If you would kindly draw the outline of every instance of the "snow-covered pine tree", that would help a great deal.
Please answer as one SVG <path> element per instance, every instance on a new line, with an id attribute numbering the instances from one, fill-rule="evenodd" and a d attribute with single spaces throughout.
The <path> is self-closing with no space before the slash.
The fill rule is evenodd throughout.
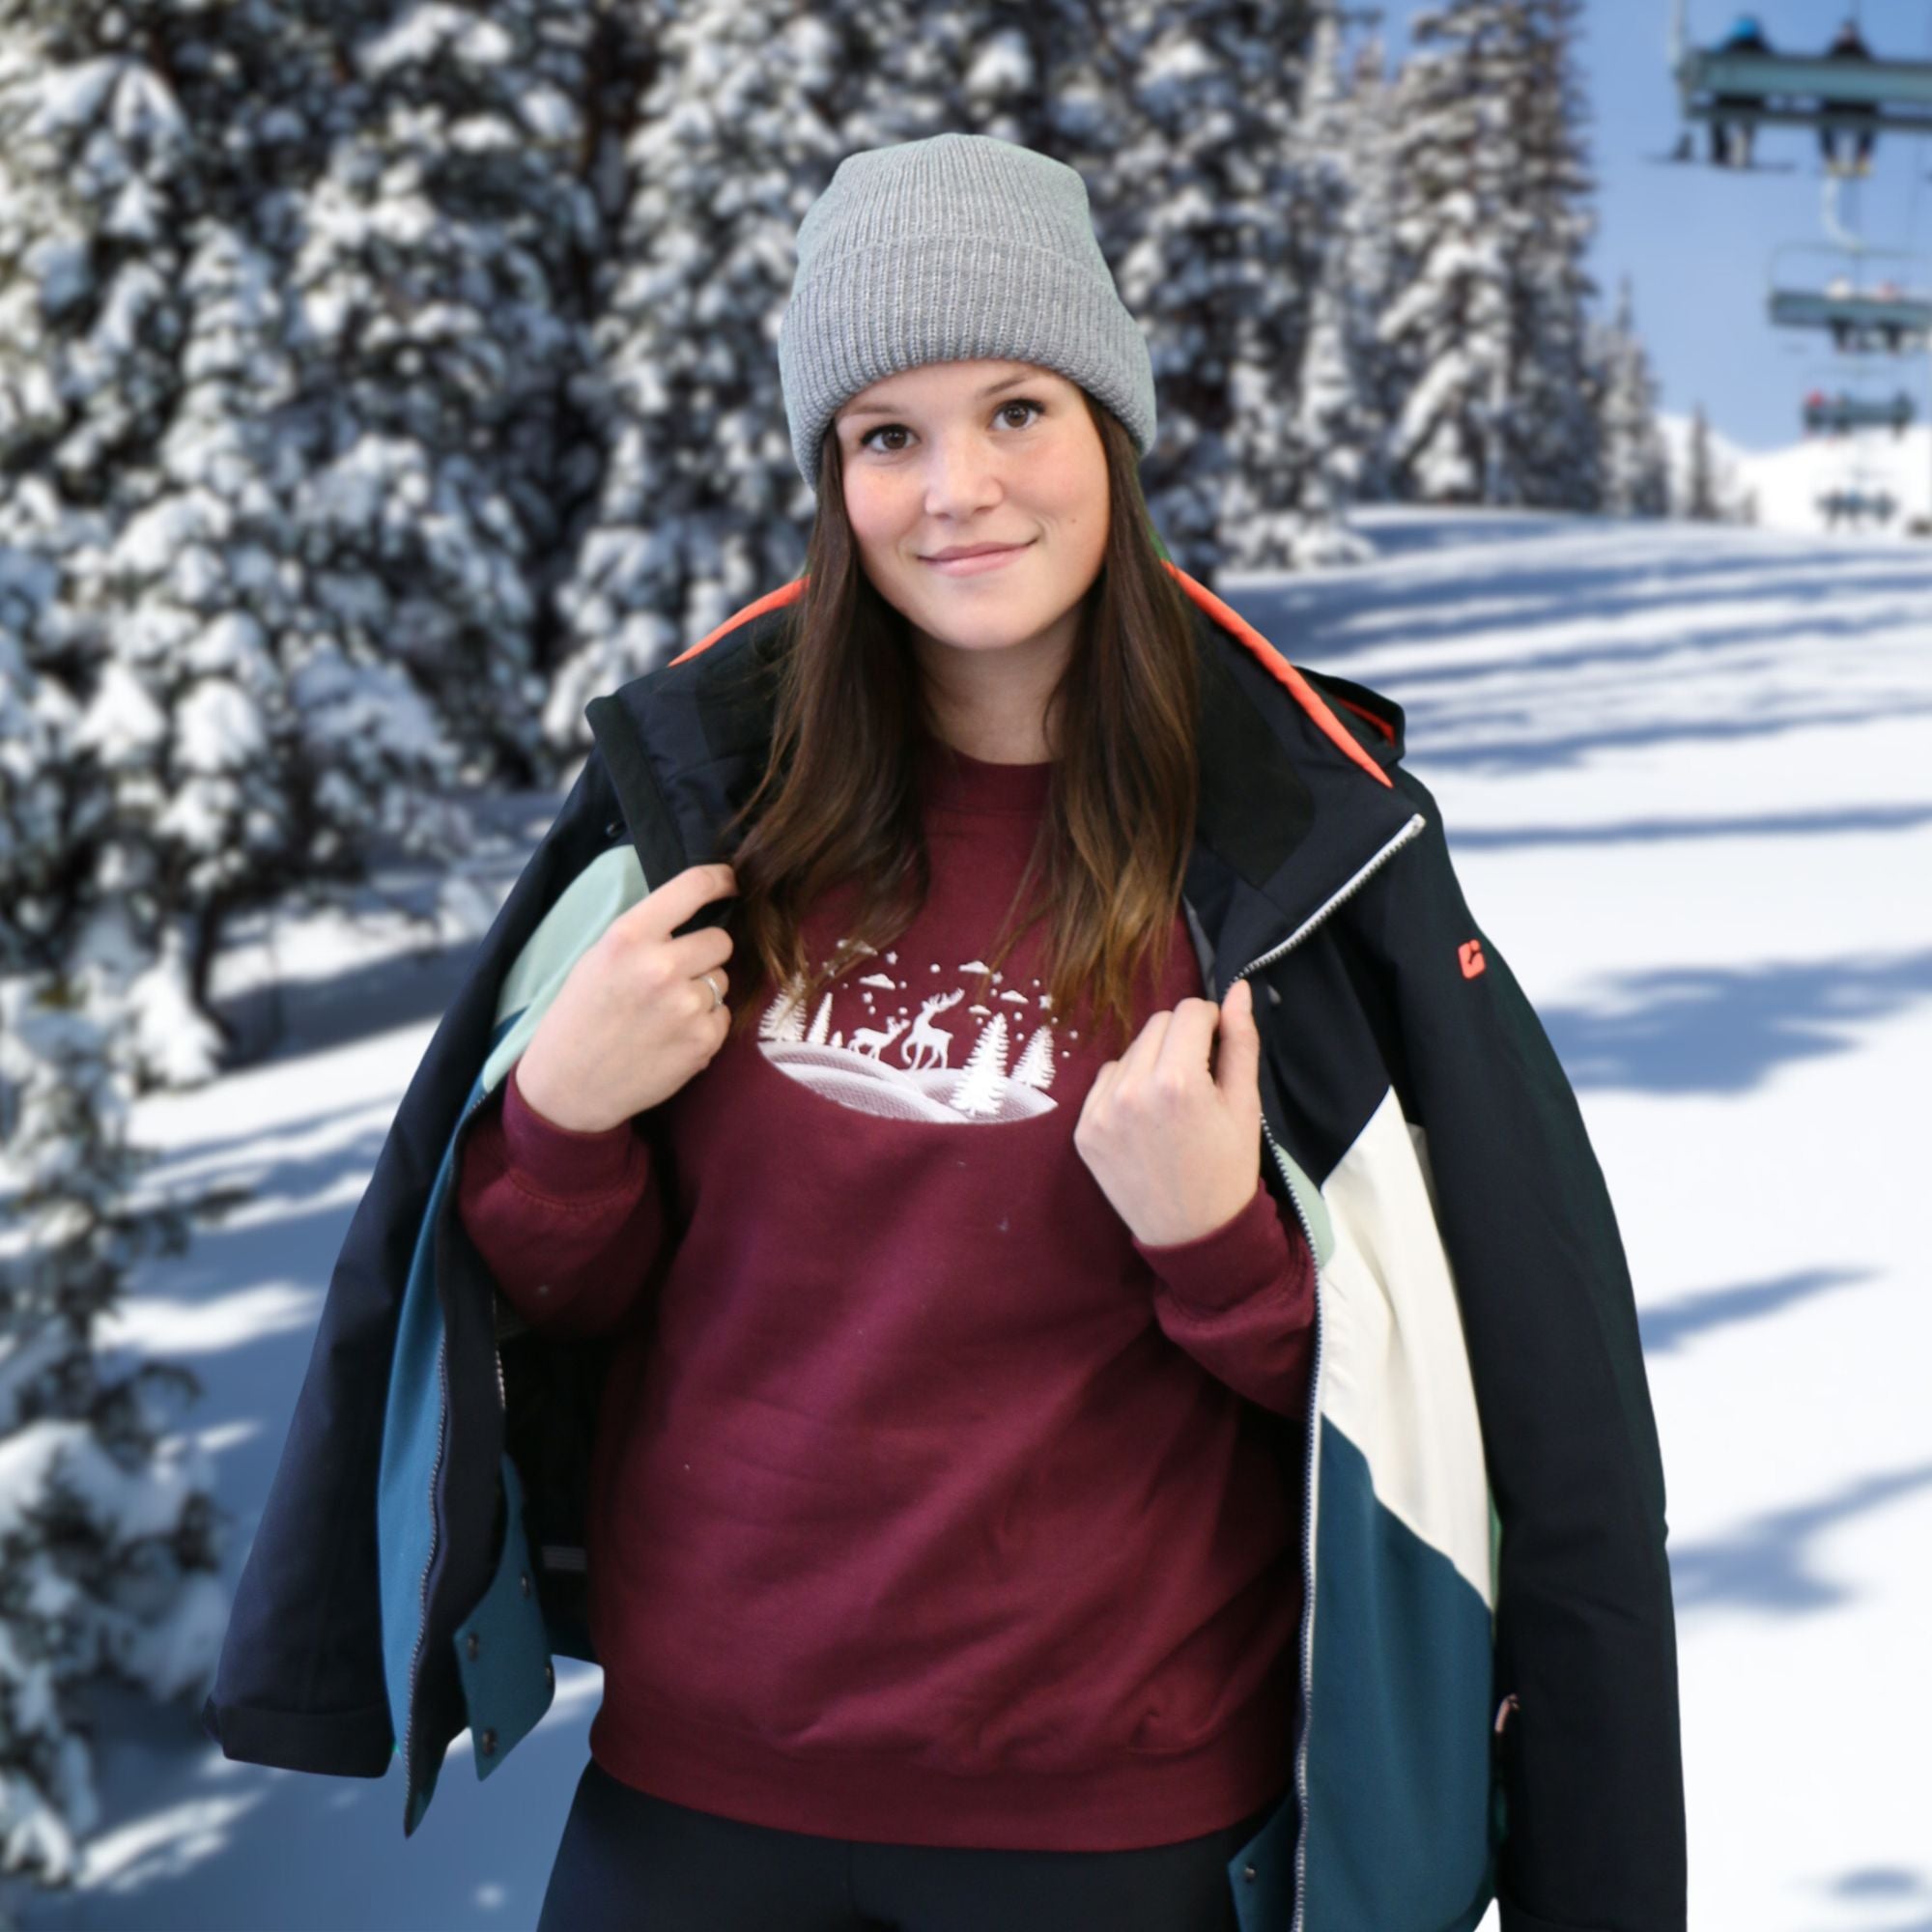
<path id="1" fill-rule="evenodd" d="M 1416 15 L 1409 25 L 1415 51 L 1397 82 L 1396 201 L 1397 292 L 1378 323 L 1378 335 L 1401 358 L 1405 401 L 1387 445 L 1395 489 L 1405 498 L 1433 502 L 1497 502 L 1511 499 L 1505 454 L 1512 397 L 1511 201 L 1521 159 L 1506 104 L 1520 89 L 1514 68 L 1522 60 L 1521 0 L 1453 0 L 1448 7 Z"/>
<path id="2" fill-rule="evenodd" d="M 1599 423 L 1603 457 L 1603 509 L 1613 516 L 1663 517 L 1669 513 L 1669 455 L 1656 414 L 1657 390 L 1645 348 L 1636 332 L 1630 277 L 1620 282 L 1618 306 L 1611 321 L 1593 329 L 1591 391 Z"/>
<path id="3" fill-rule="evenodd" d="M 1373 554 L 1372 546 L 1347 526 L 1345 511 L 1359 483 L 1366 434 L 1353 357 L 1358 339 L 1348 278 L 1350 267 L 1345 224 L 1350 197 L 1341 23 L 1331 10 L 1317 17 L 1303 68 L 1303 86 L 1291 145 L 1291 198 L 1286 205 L 1292 284 L 1306 297 L 1299 363 L 1288 384 L 1277 370 L 1244 359 L 1234 366 L 1235 412 L 1227 442 L 1233 462 L 1222 521 L 1222 561 L 1238 569 L 1321 566 L 1360 561 Z"/>
<path id="4" fill-rule="evenodd" d="M 19 974 L 65 943 L 59 931 L 65 899 L 63 873 L 87 804 L 65 748 L 75 711 L 71 697 L 52 680 L 37 675 L 22 646 L 21 634 L 30 631 L 52 600 L 51 573 L 13 570 L 5 619 L 0 621 L 0 975 Z M 0 1132 L 0 1155 L 4 1155 L 5 1134 Z"/>
<path id="5" fill-rule="evenodd" d="M 391 796 L 447 782 L 433 714 L 381 660 L 388 639 L 378 622 L 357 670 L 326 660 L 328 636 L 371 617 L 350 577 L 303 568 L 319 555 L 295 501 L 303 455 L 283 286 L 292 185 L 329 139 L 343 94 L 322 43 L 285 13 L 169 5 L 84 12 L 46 4 L 10 8 L 0 29 L 0 550 L 9 557 L 0 624 L 0 1868 L 44 1883 L 62 1882 L 96 1817 L 79 1693 L 105 1671 L 164 1696 L 197 1700 L 224 1621 L 207 1465 L 169 1411 L 194 1378 L 163 1363 L 126 1364 L 105 1351 L 99 1329 L 143 1248 L 180 1249 L 188 1214 L 224 1201 L 136 1202 L 128 1106 L 139 1085 L 208 1078 L 221 1042 L 197 1009 L 223 918 L 399 828 Z"/>
<path id="6" fill-rule="evenodd" d="M 184 1699 L 184 1735 L 212 1670 L 228 1612 L 219 1576 L 221 1528 L 208 1459 L 194 1436 L 176 1427 L 178 1402 L 199 1396 L 197 1378 L 174 1365 L 124 1362 L 102 1352 L 98 1325 L 114 1308 L 128 1264 L 146 1249 L 177 1253 L 185 1245 L 185 1218 L 177 1206 L 130 1207 L 131 1180 L 143 1160 L 127 1141 L 128 1076 L 111 1064 L 99 1006 L 55 973 L 19 959 L 0 968 L 0 1878 L 57 1887 L 72 1880 L 80 1845 L 99 1822 L 81 1695 L 91 1681 L 108 1674 L 162 1699 Z"/>
<path id="7" fill-rule="evenodd" d="M 1388 440 L 1402 404 L 1401 359 L 1378 333 L 1378 322 L 1391 300 L 1395 258 L 1391 236 L 1395 206 L 1396 133 L 1395 88 L 1388 75 L 1385 50 L 1379 36 L 1372 36 L 1353 59 L 1344 127 L 1345 163 L 1350 192 L 1342 213 L 1342 261 L 1339 274 L 1350 366 L 1353 370 L 1361 464 L 1354 484 L 1357 500 L 1379 501 L 1391 495 Z"/>
<path id="8" fill-rule="evenodd" d="M 896 0 L 866 11 L 798 7 L 789 0 L 651 0 L 641 40 L 650 56 L 599 127 L 593 178 L 611 240 L 592 270 L 597 365 L 583 391 L 596 440 L 584 453 L 595 476 L 555 601 L 571 648 L 552 673 L 543 725 L 553 748 L 581 751 L 589 740 L 582 710 L 589 698 L 667 661 L 744 605 L 800 571 L 814 500 L 792 462 L 777 356 L 777 330 L 795 272 L 796 225 L 848 151 L 918 135 L 879 126 L 880 111 L 930 116 L 929 132 L 949 124 L 930 88 L 890 101 L 871 60 L 880 38 L 922 43 Z"/>
<path id="9" fill-rule="evenodd" d="M 1583 0 L 1525 0 L 1513 23 L 1520 42 L 1520 56 L 1508 62 L 1508 112 L 1516 131 L 1519 168 L 1511 196 L 1508 261 L 1512 329 L 1509 408 L 1501 420 L 1507 500 L 1547 508 L 1591 511 L 1601 499 L 1597 425 L 1587 398 L 1589 309 L 1598 290 L 1584 264 L 1596 218 L 1590 205 L 1594 190 L 1583 131 L 1588 112 L 1577 62 Z"/>
<path id="10" fill-rule="evenodd" d="M 311 572 L 307 604 L 335 615 L 357 651 L 369 641 L 429 702 L 438 725 L 454 743 L 461 781 L 554 782 L 562 774 L 540 725 L 549 666 L 568 649 L 553 632 L 552 585 L 564 570 L 573 515 L 597 485 L 588 283 L 604 245 L 603 219 L 585 176 L 590 71 L 606 58 L 637 81 L 642 64 L 591 42 L 628 34 L 635 10 L 591 10 L 580 0 L 502 0 L 485 10 L 361 1 L 326 18 L 341 64 L 337 137 L 299 197 L 299 243 L 288 268 L 306 409 L 296 422 L 302 473 L 296 505 Z"/>
<path id="11" fill-rule="evenodd" d="M 1159 439 L 1140 473 L 1151 515 L 1176 564 L 1209 584 L 1236 542 L 1246 564 L 1292 563 L 1290 534 L 1299 526 L 1294 389 L 1302 363 L 1310 298 L 1289 212 L 1296 192 L 1292 139 L 1312 14 L 1302 0 L 1126 0 L 1103 11 L 1104 35 L 1094 34 L 1094 9 L 1067 9 L 1067 44 L 1093 65 L 1099 100 L 1082 130 L 1051 147 L 1088 181 L 1099 237 L 1124 301 L 1149 334 L 1158 394 Z M 1269 534 L 1268 517 L 1293 512 L 1290 533 Z M 1230 526 L 1254 520 L 1255 540 Z M 1242 367 L 1255 371 L 1253 383 L 1236 385 Z"/>
<path id="12" fill-rule="evenodd" d="M 99 1821 L 81 1700 L 89 1680 L 108 1672 L 162 1697 L 198 1701 L 226 1616 L 210 1472 L 195 1438 L 171 1429 L 170 1399 L 197 1393 L 194 1377 L 172 1365 L 123 1363 L 100 1350 L 99 1325 L 116 1305 L 129 1264 L 145 1251 L 180 1252 L 190 1212 L 233 1206 L 233 1192 L 145 1205 L 130 1198 L 145 1156 L 128 1142 L 129 1056 L 110 1050 L 129 1025 L 124 1009 L 98 977 L 69 970 L 79 918 L 64 875 L 99 804 L 94 771 L 71 747 L 77 706 L 59 681 L 37 673 L 23 649 L 58 598 L 56 572 L 16 569 L 0 641 L 0 1925 L 9 1922 L 5 1892 L 26 1883 L 58 1886 L 71 1879 L 80 1844 Z M 22 490 L 30 508 L 59 524 L 53 492 L 37 476 Z"/>
<path id="13" fill-rule="evenodd" d="M 1392 486 L 1410 497 L 1586 509 L 1597 502 L 1597 430 L 1588 403 L 1589 300 L 1595 290 L 1583 263 L 1594 221 L 1583 128 L 1587 112 L 1577 72 L 1580 0 L 1456 0 L 1411 23 L 1417 52 L 1395 85 L 1395 291 L 1382 315 L 1378 336 L 1400 358 L 1394 381 L 1403 400 L 1388 443 Z"/>
<path id="14" fill-rule="evenodd" d="M 1670 464 L 1668 484 L 1669 515 L 1690 520 L 1741 524 L 1755 522 L 1755 497 L 1746 487 L 1728 446 L 1713 429 L 1702 404 L 1697 404 L 1688 423 L 1672 424 L 1666 440 Z"/>
<path id="15" fill-rule="evenodd" d="M 9 589 L 0 611 L 0 1872 L 47 1885 L 66 1882 L 97 1814 L 78 1696 L 89 1679 L 111 1671 L 164 1697 L 198 1694 L 224 1620 L 208 1469 L 192 1438 L 170 1430 L 169 1396 L 194 1393 L 192 1377 L 161 1363 L 128 1367 L 100 1353 L 97 1329 L 143 1247 L 179 1248 L 184 1208 L 134 1204 L 126 1111 L 137 1074 L 199 1064 L 206 1038 L 178 1009 L 190 974 L 185 924 L 258 864 L 265 799 L 259 742 L 237 718 L 276 694 L 272 674 L 241 687 L 217 608 L 226 586 L 262 582 L 260 554 L 217 548 L 251 508 L 252 454 L 244 439 L 212 436 L 198 403 L 236 376 L 247 313 L 208 262 L 245 260 L 210 197 L 226 143 L 250 154 L 243 63 L 223 64 L 175 20 L 44 6 L 10 9 L 0 30 L 0 540 Z M 173 596 L 165 606 L 145 599 L 150 560 L 172 544 Z M 231 107 L 203 130 L 190 103 L 226 88 Z M 140 1018 L 172 1009 L 173 1034 L 142 1037 Z M 254 769 L 226 755 L 240 737 L 258 754 Z"/>
<path id="16" fill-rule="evenodd" d="M 1690 435 L 1683 503 L 1675 512 L 1688 520 L 1719 521 L 1721 516 L 1718 500 L 1717 484 L 1708 422 L 1702 403 L 1694 407 Z"/>
<path id="17" fill-rule="evenodd" d="M 189 386 L 182 352 L 191 334 L 194 243 L 191 222 L 206 197 L 194 129 L 173 86 L 138 50 L 133 21 L 47 6 L 14 8 L 0 24 L 0 258 L 13 266 L 0 291 L 0 542 L 17 559 L 6 627 L 18 641 L 20 677 L 55 740 L 43 748 L 40 776 L 88 763 L 59 867 L 43 871 L 28 917 L 71 945 L 87 909 L 120 929 L 102 937 L 99 973 L 130 972 L 157 953 L 173 901 L 193 900 L 204 781 L 240 792 L 215 718 L 235 722 L 223 681 L 174 663 L 181 612 L 152 610 L 142 590 L 156 526 L 136 527 L 143 512 L 174 495 L 166 438 Z M 203 521 L 178 520 L 166 535 L 167 566 L 210 576 Z M 183 1030 L 167 1045 L 204 1070 L 213 1056 L 211 1032 Z M 109 1051 L 141 1046 L 106 1037 Z"/>
<path id="18" fill-rule="evenodd" d="M 388 650 L 408 625 L 376 582 L 408 525 L 435 530 L 406 480 L 392 493 L 340 459 L 336 439 L 356 445 L 345 393 L 300 344 L 311 302 L 346 290 L 289 289 L 297 244 L 319 225 L 302 193 L 365 93 L 345 86 L 355 16 L 330 14 L 325 31 L 272 8 L 213 10 L 165 3 L 142 13 L 17 7 L 0 24 L 0 258 L 21 266 L 0 290 L 0 543 L 36 560 L 19 573 L 10 616 L 37 686 L 66 719 L 60 756 L 85 770 L 48 920 L 71 936 L 66 967 L 77 984 L 103 986 L 129 1022 L 104 1037 L 143 1083 L 187 1084 L 213 1075 L 224 1041 L 207 1011 L 208 977 L 225 918 L 286 890 L 356 874 L 374 839 L 445 857 L 459 847 L 465 818 L 440 799 L 459 768 L 433 703 Z M 367 306 L 388 327 L 401 278 L 392 274 Z M 387 580 L 416 597 L 429 569 L 421 557 Z M 391 257 L 432 224 L 390 222 Z M 477 679 L 454 680 L 469 705 Z"/>

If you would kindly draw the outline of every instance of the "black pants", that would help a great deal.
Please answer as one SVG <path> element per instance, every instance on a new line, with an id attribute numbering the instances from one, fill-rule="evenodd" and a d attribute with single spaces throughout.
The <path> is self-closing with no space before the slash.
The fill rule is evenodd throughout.
<path id="1" fill-rule="evenodd" d="M 1165 1845 L 1113 1852 L 1048 1852 L 877 1843 L 785 1832 L 695 1810 L 637 1790 L 605 1773 L 592 1759 L 580 1779 L 555 1858 L 536 1932 L 1237 1932 L 1227 1863 L 1275 1807 L 1210 1833 Z"/>

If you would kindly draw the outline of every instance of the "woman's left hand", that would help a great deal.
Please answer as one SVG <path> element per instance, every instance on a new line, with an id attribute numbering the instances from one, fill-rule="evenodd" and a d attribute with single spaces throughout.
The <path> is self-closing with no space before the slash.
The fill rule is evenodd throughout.
<path id="1" fill-rule="evenodd" d="M 1103 1063 L 1087 1095 L 1074 1134 L 1074 1147 L 1133 1236 L 1150 1246 L 1177 1244 L 1217 1230 L 1245 1207 L 1260 1183 L 1261 1102 L 1259 1089 L 1260 1037 L 1253 1016 L 1250 981 L 1237 980 L 1221 1005 L 1197 997 L 1151 1016 L 1122 1059 Z M 1218 1026 L 1218 1067 L 1208 1070 Z"/>

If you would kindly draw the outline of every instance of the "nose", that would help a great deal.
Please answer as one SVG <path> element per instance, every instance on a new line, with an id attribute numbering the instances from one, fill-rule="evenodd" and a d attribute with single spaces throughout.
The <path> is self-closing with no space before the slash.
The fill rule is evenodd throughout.
<path id="1" fill-rule="evenodd" d="M 994 457 L 978 439 L 970 436 L 937 438 L 929 446 L 924 474 L 924 509 L 934 521 L 966 517 L 974 510 L 998 500 L 1000 490 Z"/>

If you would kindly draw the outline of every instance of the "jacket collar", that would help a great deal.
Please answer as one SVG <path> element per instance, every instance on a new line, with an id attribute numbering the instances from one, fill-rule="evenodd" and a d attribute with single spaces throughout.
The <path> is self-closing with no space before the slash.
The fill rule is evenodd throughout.
<path id="1" fill-rule="evenodd" d="M 1363 686 L 1297 668 L 1232 609 L 1169 562 L 1193 610 L 1201 676 L 1200 791 L 1183 897 L 1209 997 L 1298 929 L 1407 825 L 1415 808 L 1384 771 L 1402 753 L 1401 708 Z M 804 591 L 803 578 L 751 604 L 669 663 L 589 703 L 585 711 L 648 881 L 722 857 L 719 831 L 753 789 L 768 756 L 773 722 L 771 680 L 764 676 L 790 603 Z"/>

